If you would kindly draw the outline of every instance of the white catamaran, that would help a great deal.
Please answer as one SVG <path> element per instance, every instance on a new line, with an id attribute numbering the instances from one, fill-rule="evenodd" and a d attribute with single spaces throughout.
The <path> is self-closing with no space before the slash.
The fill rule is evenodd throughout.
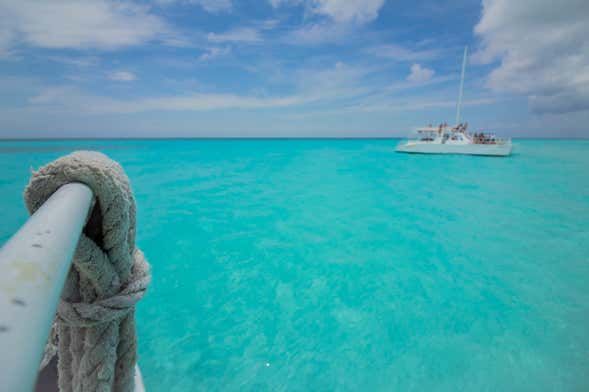
<path id="1" fill-rule="evenodd" d="M 442 124 L 437 127 L 428 127 L 416 129 L 416 136 L 404 142 L 399 143 L 396 148 L 396 152 L 412 153 L 435 154 L 464 154 L 473 155 L 506 156 L 511 155 L 512 147 L 511 139 L 501 139 L 490 133 L 477 133 L 471 134 L 467 132 L 468 124 L 460 122 L 460 114 L 462 102 L 463 90 L 467 53 L 467 49 L 465 46 L 462 67 L 456 118 L 456 124 L 453 128 L 446 124 Z"/>

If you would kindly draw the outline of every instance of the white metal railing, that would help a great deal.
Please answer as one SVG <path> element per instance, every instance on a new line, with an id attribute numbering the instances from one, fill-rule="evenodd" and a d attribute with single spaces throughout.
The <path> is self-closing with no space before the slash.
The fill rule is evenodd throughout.
<path id="1" fill-rule="evenodd" d="M 21 228 L 0 250 L 0 389 L 8 391 L 29 391 L 33 389 L 42 355 L 55 314 L 62 289 L 81 233 L 92 205 L 93 194 L 90 188 L 81 183 L 71 183 L 61 187 L 35 212 Z"/>

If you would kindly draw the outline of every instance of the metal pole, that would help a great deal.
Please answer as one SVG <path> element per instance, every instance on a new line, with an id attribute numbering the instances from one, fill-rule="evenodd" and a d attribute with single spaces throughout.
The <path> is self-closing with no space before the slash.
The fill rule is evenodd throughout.
<path id="1" fill-rule="evenodd" d="M 85 224 L 93 199 L 92 191 L 85 184 L 71 183 L 61 187 L 32 215 L 24 225 L 0 250 L 0 386 L 2 390 L 18 392 L 23 391 L 29 392 L 33 389 L 42 355 L 55 314 L 60 295 L 81 233 Z"/>
<path id="2" fill-rule="evenodd" d="M 457 106 L 456 120 L 455 125 L 458 125 L 460 122 L 462 100 L 463 98 L 463 90 L 465 73 L 467 54 L 468 47 L 466 46 L 465 45 L 464 52 L 462 66 L 460 84 L 459 91 L 459 95 L 458 99 Z"/>

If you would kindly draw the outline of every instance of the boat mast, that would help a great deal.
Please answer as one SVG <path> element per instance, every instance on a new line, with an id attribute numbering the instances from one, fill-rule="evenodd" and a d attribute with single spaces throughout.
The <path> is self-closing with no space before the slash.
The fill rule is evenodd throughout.
<path id="1" fill-rule="evenodd" d="M 458 102 L 457 103 L 456 120 L 455 124 L 458 125 L 460 122 L 461 109 L 463 94 L 463 90 L 465 73 L 467 54 L 468 47 L 466 46 L 465 45 L 464 52 L 462 66 L 460 83 L 459 92 Z"/>

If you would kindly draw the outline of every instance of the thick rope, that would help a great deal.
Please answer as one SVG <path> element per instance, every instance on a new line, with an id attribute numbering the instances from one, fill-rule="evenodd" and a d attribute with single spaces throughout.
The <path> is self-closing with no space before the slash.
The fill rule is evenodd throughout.
<path id="1" fill-rule="evenodd" d="M 61 158 L 34 172 L 24 194 L 26 204 L 31 214 L 61 186 L 73 182 L 85 183 L 93 190 L 96 200 L 94 210 L 79 241 L 73 261 L 73 267 L 69 272 L 59 305 L 53 331 L 43 363 L 48 363 L 53 350 L 58 352 L 58 379 L 60 391 L 66 392 L 113 391 L 128 392 L 134 390 L 134 374 L 137 357 L 137 344 L 135 332 L 134 306 L 144 295 L 150 280 L 149 266 L 141 251 L 135 248 L 135 203 L 128 179 L 120 165 L 100 153 L 80 151 Z M 57 351 L 52 348 L 57 339 Z"/>

